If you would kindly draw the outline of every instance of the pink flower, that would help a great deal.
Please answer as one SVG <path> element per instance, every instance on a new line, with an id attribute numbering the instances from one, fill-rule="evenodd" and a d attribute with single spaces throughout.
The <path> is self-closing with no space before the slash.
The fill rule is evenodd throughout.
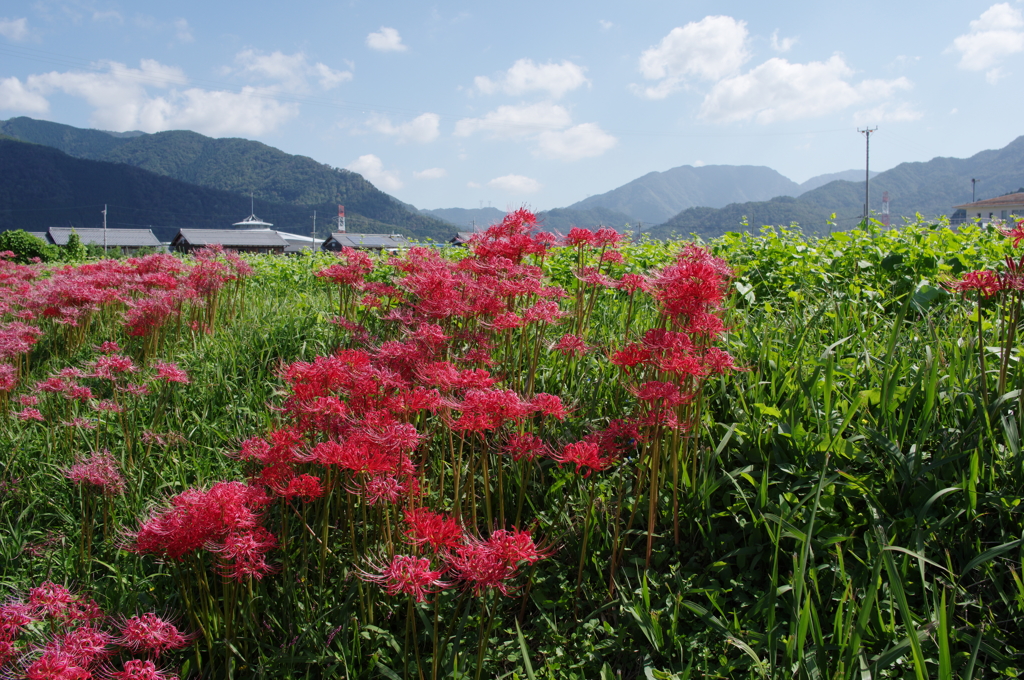
<path id="1" fill-rule="evenodd" d="M 588 348 L 584 341 L 578 336 L 571 334 L 564 334 L 553 349 L 569 357 L 574 357 L 581 356 L 586 353 Z"/>
<path id="2" fill-rule="evenodd" d="M 188 384 L 190 381 L 188 374 L 174 363 L 159 361 L 155 361 L 154 365 L 157 369 L 157 378 L 165 381 L 169 383 L 175 383 Z"/>
<path id="3" fill-rule="evenodd" d="M 449 587 L 450 583 L 440 580 L 443 570 L 432 570 L 430 560 L 426 558 L 403 555 L 395 555 L 389 563 L 381 569 L 379 574 L 364 572 L 358 572 L 361 579 L 381 585 L 391 597 L 404 593 L 414 598 L 416 602 L 423 602 L 427 595 Z"/>
<path id="4" fill-rule="evenodd" d="M 153 661 L 132 659 L 125 662 L 123 669 L 119 671 L 110 672 L 110 677 L 114 680 L 177 680 L 177 676 L 170 674 L 158 669 Z"/>
<path id="5" fill-rule="evenodd" d="M 559 452 L 552 457 L 560 464 L 576 464 L 576 473 L 582 473 L 584 477 L 588 477 L 592 472 L 604 470 L 608 465 L 609 461 L 600 455 L 600 447 L 595 443 L 583 441 L 568 444 Z"/>
<path id="6" fill-rule="evenodd" d="M 64 475 L 70 480 L 82 484 L 88 484 L 95 487 L 105 495 L 110 496 L 117 495 L 124 492 L 126 484 L 124 479 L 119 470 L 119 464 L 109 451 L 105 450 L 101 452 L 94 452 L 88 459 L 76 458 L 76 463 L 64 471 Z"/>
<path id="7" fill-rule="evenodd" d="M 39 410 L 32 408 L 25 408 L 15 414 L 18 419 L 23 421 L 34 420 L 40 422 L 45 422 L 45 419 Z"/>
<path id="8" fill-rule="evenodd" d="M 152 613 L 146 613 L 127 619 L 120 627 L 120 634 L 117 643 L 137 653 L 144 653 L 157 657 L 165 651 L 184 648 L 189 645 L 189 640 L 179 632 L 177 628 L 170 622 Z"/>
<path id="9" fill-rule="evenodd" d="M 457 547 L 462 541 L 464 537 L 463 529 L 456 520 L 439 513 L 434 513 L 422 506 L 405 512 L 405 518 L 408 528 L 405 532 L 411 543 L 418 545 L 429 544 L 433 550 L 450 549 Z"/>

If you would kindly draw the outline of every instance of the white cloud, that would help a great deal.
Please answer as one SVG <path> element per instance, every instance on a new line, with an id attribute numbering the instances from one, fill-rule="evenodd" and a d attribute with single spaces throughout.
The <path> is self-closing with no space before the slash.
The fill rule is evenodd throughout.
<path id="1" fill-rule="evenodd" d="M 470 181 L 468 182 L 467 183 L 467 187 L 470 188 L 476 189 L 477 188 L 481 188 L 481 185 L 476 182 Z"/>
<path id="2" fill-rule="evenodd" d="M 186 43 L 190 43 L 194 41 L 194 37 L 191 31 L 191 29 L 186 19 L 182 18 L 174 20 L 174 25 L 176 33 L 176 37 L 179 42 Z"/>
<path id="3" fill-rule="evenodd" d="M 380 32 L 371 33 L 367 36 L 366 41 L 367 46 L 374 50 L 383 51 L 406 51 L 408 48 L 403 42 L 397 30 L 389 27 L 381 27 Z"/>
<path id="4" fill-rule="evenodd" d="M 572 161 L 599 156 L 617 144 L 617 138 L 605 132 L 594 122 L 577 125 L 562 131 L 546 131 L 541 133 L 538 138 L 538 148 L 536 154 L 546 157 L 561 160 Z"/>
<path id="5" fill-rule="evenodd" d="M 10 77 L 5 79 L 0 79 L 0 110 L 10 110 L 28 113 L 46 113 L 49 108 L 49 103 L 43 96 L 35 92 L 28 91 L 23 83 L 17 77 Z"/>
<path id="6" fill-rule="evenodd" d="M 481 93 L 490 94 L 499 90 L 511 95 L 518 95 L 533 91 L 544 91 L 556 99 L 568 92 L 590 82 L 585 77 L 583 68 L 565 59 L 559 64 L 554 63 L 536 64 L 530 59 L 518 59 L 496 82 L 485 76 L 479 76 L 474 79 L 475 86 Z"/>
<path id="7" fill-rule="evenodd" d="M 698 22 L 691 22 L 682 27 L 676 27 L 656 45 L 644 51 L 639 60 L 640 71 L 645 79 L 660 81 L 652 87 L 632 87 L 637 94 L 652 99 L 661 99 L 683 87 L 688 79 L 718 80 L 737 72 L 748 59 L 746 23 L 727 16 L 708 16 Z"/>
<path id="8" fill-rule="evenodd" d="M 911 122 L 923 118 L 923 113 L 915 109 L 909 104 L 904 102 L 898 103 L 885 102 L 871 109 L 855 112 L 853 118 L 855 125 L 869 125 L 881 122 Z"/>
<path id="9" fill-rule="evenodd" d="M 373 154 L 365 154 L 348 165 L 346 169 L 360 174 L 375 186 L 385 191 L 395 191 L 402 188 L 403 184 L 395 172 L 385 170 L 381 159 Z"/>
<path id="10" fill-rule="evenodd" d="M 413 174 L 414 178 L 419 179 L 438 179 L 446 177 L 447 173 L 445 169 L 434 167 L 436 168 L 431 168 L 420 171 L 414 171 Z"/>
<path id="11" fill-rule="evenodd" d="M 529 105 L 507 105 L 501 106 L 480 118 L 468 118 L 457 121 L 454 132 L 454 136 L 469 136 L 480 131 L 490 132 L 494 137 L 509 138 L 524 137 L 536 134 L 544 130 L 558 130 L 571 125 L 571 116 L 566 108 L 547 102 L 541 102 Z"/>
<path id="12" fill-rule="evenodd" d="M 771 47 L 775 52 L 784 53 L 789 51 L 798 40 L 795 38 L 785 38 L 779 39 L 778 34 L 778 30 L 773 32 L 771 39 Z"/>
<path id="13" fill-rule="evenodd" d="M 238 66 L 238 72 L 249 76 L 277 81 L 279 87 L 290 92 L 306 92 L 310 90 L 309 79 L 315 79 L 323 90 L 328 90 L 353 78 L 351 71 L 336 71 L 322 63 L 310 64 L 304 53 L 300 52 L 290 55 L 277 51 L 267 54 L 251 49 L 246 49 L 236 54 L 235 61 Z"/>
<path id="14" fill-rule="evenodd" d="M 25 39 L 28 35 L 28 27 L 26 18 L 12 19 L 0 18 L 0 35 L 14 41 Z"/>
<path id="15" fill-rule="evenodd" d="M 246 86 L 239 92 L 202 90 L 198 88 L 178 89 L 188 83 L 182 70 L 151 60 L 142 60 L 137 70 L 116 62 L 100 62 L 96 66 L 106 68 L 106 72 L 53 72 L 28 76 L 25 88 L 41 97 L 57 91 L 83 99 L 95 109 L 89 121 L 96 127 L 115 131 L 138 130 L 149 132 L 185 128 L 213 136 L 232 135 L 258 136 L 270 131 L 298 114 L 298 104 L 277 102 L 269 91 Z M 165 90 L 164 94 L 156 96 L 150 94 L 148 87 Z"/>
<path id="16" fill-rule="evenodd" d="M 606 20 L 599 20 L 599 24 L 602 30 L 607 31 L 611 29 L 615 25 L 611 22 Z"/>
<path id="17" fill-rule="evenodd" d="M 525 176 L 513 174 L 509 174 L 501 177 L 494 178 L 487 183 L 487 186 L 513 194 L 522 194 L 533 193 L 541 189 L 542 185 L 536 180 Z"/>
<path id="18" fill-rule="evenodd" d="M 459 120 L 455 125 L 454 136 L 469 136 L 478 132 L 488 132 L 495 138 L 533 140 L 536 144 L 534 155 L 558 160 L 573 161 L 601 155 L 617 144 L 617 139 L 601 129 L 597 123 L 586 123 L 573 126 L 570 114 L 564 107 L 547 102 L 528 105 L 508 105 L 499 107 L 480 118 L 470 118 Z"/>
<path id="19" fill-rule="evenodd" d="M 848 83 L 854 72 L 839 55 L 835 55 L 825 62 L 793 63 L 778 57 L 770 59 L 747 73 L 723 79 L 716 84 L 704 99 L 699 114 L 701 118 L 722 122 L 733 122 L 753 119 L 762 124 L 783 120 L 791 120 L 819 116 L 854 105 L 887 98 L 896 91 L 912 87 L 908 79 L 900 77 L 894 80 L 865 80 L 855 84 Z"/>
<path id="20" fill-rule="evenodd" d="M 987 70 L 986 80 L 993 84 L 1005 75 L 996 67 L 1007 57 L 1024 50 L 1024 15 L 1008 3 L 999 3 L 992 6 L 980 15 L 979 19 L 970 22 L 968 33 L 957 37 L 948 51 L 960 52 L 959 68 L 972 71 Z"/>
<path id="21" fill-rule="evenodd" d="M 410 141 L 418 143 L 428 143 L 437 139 L 439 135 L 439 116 L 434 113 L 424 113 L 408 122 L 397 125 L 393 125 L 387 117 L 375 116 L 366 122 L 369 127 L 379 133 L 396 137 L 399 143 Z"/>
<path id="22" fill-rule="evenodd" d="M 347 71 L 341 71 L 335 70 L 318 61 L 313 67 L 315 74 L 322 89 L 327 90 L 331 89 L 342 83 L 353 79 L 353 74 L 351 70 Z"/>

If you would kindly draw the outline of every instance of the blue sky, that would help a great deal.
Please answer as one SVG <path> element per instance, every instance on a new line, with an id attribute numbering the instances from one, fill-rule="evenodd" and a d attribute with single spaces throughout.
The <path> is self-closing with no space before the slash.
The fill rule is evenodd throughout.
<path id="1" fill-rule="evenodd" d="M 652 171 L 699 164 L 767 165 L 798 182 L 815 175 L 864 166 L 864 140 L 857 127 L 879 127 L 871 142 L 873 171 L 940 156 L 962 157 L 1005 145 L 1024 132 L 1019 104 L 1024 86 L 1024 2 L 671 2 L 656 0 L 624 2 L 329 2 L 172 3 L 8 0 L 0 10 L 0 119 L 23 115 L 79 126 L 119 131 L 189 129 L 215 137 L 244 137 L 361 173 L 381 189 L 420 208 L 530 206 L 537 209 L 557 208 L 611 189 Z"/>

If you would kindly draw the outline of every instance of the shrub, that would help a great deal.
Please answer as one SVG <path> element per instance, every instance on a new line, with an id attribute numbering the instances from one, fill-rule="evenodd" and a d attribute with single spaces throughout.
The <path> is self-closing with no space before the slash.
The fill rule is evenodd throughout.
<path id="1" fill-rule="evenodd" d="M 54 261 L 57 257 L 57 248 L 20 229 L 7 231 L 0 233 L 0 252 L 9 251 L 14 252 L 14 260 L 21 263 L 28 263 L 35 257 L 45 262 Z"/>

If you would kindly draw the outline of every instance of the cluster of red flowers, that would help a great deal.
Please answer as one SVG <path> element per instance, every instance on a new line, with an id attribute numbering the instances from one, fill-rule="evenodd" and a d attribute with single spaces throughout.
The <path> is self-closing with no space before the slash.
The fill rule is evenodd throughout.
<path id="1" fill-rule="evenodd" d="M 947 284 L 950 289 L 956 292 L 965 293 L 976 291 L 980 297 L 989 298 L 1003 291 L 1024 291 L 1024 255 L 1018 259 L 1007 256 L 1005 260 L 1005 271 L 997 272 L 993 270 L 977 270 L 964 273 L 961 278 Z M 1008 238 L 1012 239 L 1012 246 L 1016 249 L 1024 238 L 1024 220 L 1018 220 L 1011 230 L 1001 230 L 1002 234 Z"/>
<path id="2" fill-rule="evenodd" d="M 29 590 L 26 601 L 11 600 L 0 606 L 0 671 L 4 676 L 23 677 L 29 680 L 88 680 L 94 677 L 122 678 L 126 680 L 169 680 L 174 677 L 156 666 L 155 662 L 165 652 L 184 648 L 190 644 L 189 636 L 184 635 L 169 621 L 150 613 L 118 621 L 109 619 L 91 598 L 73 592 L 59 584 L 46 582 Z M 22 639 L 37 635 L 40 629 L 31 625 L 37 622 L 45 623 L 48 637 L 41 640 Z M 145 654 L 146 660 L 126 658 L 119 670 L 114 662 L 130 654 Z"/>
<path id="3" fill-rule="evenodd" d="M 92 487 L 104 495 L 109 496 L 119 495 L 124 492 L 126 483 L 120 471 L 118 462 L 107 450 L 100 452 L 95 452 L 87 458 L 76 458 L 76 462 L 63 473 L 71 481 Z"/>
<path id="4" fill-rule="evenodd" d="M 380 584 L 390 596 L 409 595 L 417 602 L 423 601 L 428 595 L 456 585 L 460 585 L 478 595 L 489 588 L 508 596 L 521 566 L 533 564 L 549 554 L 536 545 L 529 531 L 507 530 L 496 530 L 485 540 L 469 535 L 455 519 L 422 507 L 405 511 L 406 538 L 412 545 L 433 551 L 433 557 L 416 556 L 397 554 L 386 564 L 373 566 L 374 571 L 358 571 L 362 579 Z M 447 574 L 454 580 L 447 581 L 441 579 Z M 431 568 L 438 563 L 439 569 Z"/>

